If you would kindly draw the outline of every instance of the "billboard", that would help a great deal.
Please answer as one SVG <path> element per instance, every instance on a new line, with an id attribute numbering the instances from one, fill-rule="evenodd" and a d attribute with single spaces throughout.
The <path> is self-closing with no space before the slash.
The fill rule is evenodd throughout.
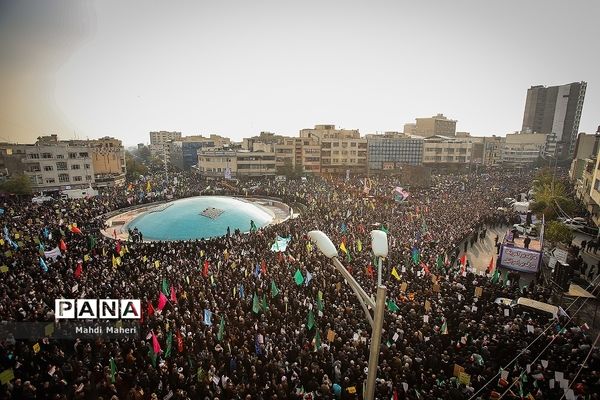
<path id="1" fill-rule="evenodd" d="M 536 251 L 516 247 L 502 246 L 502 249 L 500 259 L 500 265 L 505 268 L 511 269 L 517 271 L 529 273 L 535 273 L 538 271 L 541 253 Z"/>

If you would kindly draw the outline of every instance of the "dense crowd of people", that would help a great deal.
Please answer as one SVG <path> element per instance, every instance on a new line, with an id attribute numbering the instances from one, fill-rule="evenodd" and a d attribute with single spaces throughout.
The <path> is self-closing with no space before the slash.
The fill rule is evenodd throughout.
<path id="1" fill-rule="evenodd" d="M 143 241 L 143 232 L 132 232 L 130 242 L 119 242 L 100 233 L 109 214 L 138 204 L 213 193 L 216 185 L 189 174 L 178 173 L 176 182 L 161 186 L 159 173 L 151 178 L 151 184 L 139 181 L 89 199 L 32 204 L 30 199 L 5 197 L 0 223 L 5 228 L 0 259 L 0 320 L 5 321 L 54 321 L 55 298 L 108 298 L 141 299 L 142 315 L 137 334 L 110 340 L 101 338 L 72 341 L 40 337 L 22 341 L 0 336 L 0 373 L 10 369 L 14 375 L 0 385 L 0 399 L 362 399 L 369 355 L 370 327 L 351 289 L 306 235 L 316 228 L 326 233 L 339 248 L 340 259 L 368 294 L 376 291 L 377 263 L 370 250 L 370 230 L 379 228 L 388 232 L 389 255 L 383 262 L 383 281 L 388 291 L 376 390 L 378 399 L 486 399 L 494 397 L 560 399 L 566 386 L 573 389 L 573 397 L 598 399 L 600 391 L 600 355 L 596 350 L 586 359 L 593 340 L 586 326 L 563 317 L 554 323 L 493 300 L 523 296 L 548 302 L 551 292 L 533 281 L 525 288 L 493 278 L 487 267 L 461 262 L 464 245 L 485 237 L 487 228 L 508 225 L 513 217 L 497 207 L 502 199 L 527 190 L 531 177 L 494 172 L 433 177 L 430 187 L 410 189 L 409 198 L 398 204 L 392 196 L 397 178 L 339 179 L 277 182 L 259 179 L 228 186 L 218 194 L 274 196 L 289 204 L 300 204 L 301 213 L 295 218 L 248 233 L 235 233 L 208 240 L 157 242 Z M 277 237 L 291 238 L 284 252 L 270 249 Z M 46 257 L 54 248 L 61 250 L 58 257 Z"/>

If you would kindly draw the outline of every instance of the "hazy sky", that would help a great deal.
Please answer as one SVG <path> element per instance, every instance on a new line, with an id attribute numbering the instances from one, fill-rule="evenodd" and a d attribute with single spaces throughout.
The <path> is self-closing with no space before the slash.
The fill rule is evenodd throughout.
<path id="1" fill-rule="evenodd" d="M 584 80 L 589 82 L 579 131 L 593 133 L 600 124 L 599 1 L 506 0 L 502 1 L 461 0 L 421 1 L 286 1 L 278 0 L 226 1 L 112 1 L 0 0 L 0 140 L 28 142 L 40 135 L 56 133 L 62 138 L 116 136 L 129 145 L 149 141 L 150 130 L 178 130 L 185 135 L 217 133 L 237 140 L 266 131 L 296 136 L 300 129 L 327 123 L 368 133 L 390 130 L 402 131 L 404 123 L 439 113 L 458 120 L 457 130 L 479 135 L 503 134 L 521 129 L 527 87 L 537 84 L 552 85 Z"/>

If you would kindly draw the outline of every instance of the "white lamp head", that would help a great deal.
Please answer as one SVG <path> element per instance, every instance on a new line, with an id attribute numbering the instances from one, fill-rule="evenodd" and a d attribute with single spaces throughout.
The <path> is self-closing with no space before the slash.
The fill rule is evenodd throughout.
<path id="1" fill-rule="evenodd" d="M 387 257 L 388 253 L 388 245 L 387 234 L 380 230 L 371 230 L 372 245 L 372 249 L 375 256 L 382 257 Z"/>
<path id="2" fill-rule="evenodd" d="M 309 238 L 316 244 L 319 249 L 326 257 L 331 258 L 336 257 L 338 254 L 337 250 L 335 246 L 327 235 L 321 231 L 315 230 L 308 233 Z"/>

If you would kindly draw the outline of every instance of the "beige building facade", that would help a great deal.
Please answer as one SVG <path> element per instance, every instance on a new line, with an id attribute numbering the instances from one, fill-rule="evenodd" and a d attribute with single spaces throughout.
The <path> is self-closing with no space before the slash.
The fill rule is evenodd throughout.
<path id="1" fill-rule="evenodd" d="M 159 144 L 166 143 L 173 140 L 181 140 L 182 136 L 181 132 L 161 131 L 154 131 L 150 133 L 150 144 Z"/>
<path id="2" fill-rule="evenodd" d="M 456 132 L 456 120 L 450 120 L 442 114 L 438 114 L 428 118 L 416 118 L 416 122 L 413 134 L 424 137 L 439 135 L 449 137 L 455 136 Z"/>
<path id="3" fill-rule="evenodd" d="M 502 162 L 504 165 L 517 166 L 524 166 L 533 163 L 545 152 L 548 135 L 536 133 L 515 133 L 511 134 L 507 134 L 503 148 L 502 155 Z"/>
<path id="4" fill-rule="evenodd" d="M 446 164 L 463 165 L 469 164 L 471 161 L 472 150 L 473 144 L 465 139 L 458 139 L 439 135 L 430 137 L 424 139 L 423 150 L 423 165 L 442 165 Z"/>
<path id="5" fill-rule="evenodd" d="M 207 177 L 224 178 L 232 178 L 276 175 L 276 170 L 275 153 L 258 151 L 219 149 L 198 150 L 198 163 L 195 170 L 202 175 Z"/>
<path id="6" fill-rule="evenodd" d="M 366 173 L 367 169 L 367 139 L 361 138 L 358 130 L 335 129 L 335 125 L 317 125 L 313 128 L 309 129 L 302 129 L 300 132 L 300 139 L 306 140 L 313 139 L 315 144 L 320 145 L 320 172 L 328 174 L 341 174 L 349 172 L 356 173 Z M 316 152 L 316 147 L 310 149 L 310 153 L 304 153 L 312 162 L 316 163 L 318 158 Z"/>

